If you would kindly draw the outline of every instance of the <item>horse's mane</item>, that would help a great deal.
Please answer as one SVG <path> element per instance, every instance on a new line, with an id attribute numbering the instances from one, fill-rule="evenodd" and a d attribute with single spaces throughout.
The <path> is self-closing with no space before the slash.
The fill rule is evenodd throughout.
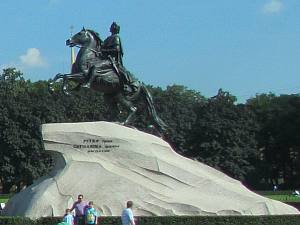
<path id="1" fill-rule="evenodd" d="M 100 37 L 99 33 L 94 31 L 90 29 L 87 29 L 87 31 L 88 31 L 92 34 L 95 39 L 97 43 L 97 47 L 100 48 L 103 42 Z"/>

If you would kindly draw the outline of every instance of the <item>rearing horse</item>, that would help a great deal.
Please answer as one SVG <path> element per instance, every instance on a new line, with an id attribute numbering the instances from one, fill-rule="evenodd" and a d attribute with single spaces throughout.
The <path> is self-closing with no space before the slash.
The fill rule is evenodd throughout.
<path id="1" fill-rule="evenodd" d="M 132 121 L 133 117 L 138 109 L 136 104 L 139 100 L 143 100 L 146 105 L 154 126 L 161 134 L 165 132 L 167 127 L 165 123 L 159 118 L 155 109 L 151 94 L 143 84 L 139 82 L 135 82 L 135 88 L 130 88 L 130 90 L 125 91 L 119 77 L 119 72 L 114 61 L 103 57 L 101 51 L 101 47 L 102 41 L 96 32 L 84 28 L 70 39 L 66 41 L 66 45 L 71 47 L 78 46 L 80 49 L 77 55 L 76 60 L 72 67 L 72 72 L 69 74 L 57 74 L 49 85 L 49 90 L 54 91 L 53 84 L 58 80 L 63 79 L 62 91 L 69 96 L 68 80 L 77 83 L 77 87 L 72 90 L 80 88 L 80 86 L 86 82 L 89 77 L 93 76 L 94 80 L 91 84 L 90 89 L 104 93 L 104 98 L 106 102 L 108 102 L 111 110 L 111 114 L 116 114 L 120 112 L 118 109 L 118 103 L 122 104 L 129 112 L 129 115 L 123 123 L 125 125 L 129 125 Z"/>

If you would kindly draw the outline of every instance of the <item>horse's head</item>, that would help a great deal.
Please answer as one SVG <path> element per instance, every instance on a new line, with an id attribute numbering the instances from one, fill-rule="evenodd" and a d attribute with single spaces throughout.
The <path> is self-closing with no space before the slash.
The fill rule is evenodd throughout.
<path id="1" fill-rule="evenodd" d="M 78 45 L 82 47 L 86 47 L 89 46 L 94 43 L 95 47 L 98 47 L 102 42 L 98 34 L 95 32 L 91 30 L 85 29 L 83 26 L 83 29 L 79 32 L 66 41 L 66 45 L 70 47 L 74 47 L 74 46 Z"/>

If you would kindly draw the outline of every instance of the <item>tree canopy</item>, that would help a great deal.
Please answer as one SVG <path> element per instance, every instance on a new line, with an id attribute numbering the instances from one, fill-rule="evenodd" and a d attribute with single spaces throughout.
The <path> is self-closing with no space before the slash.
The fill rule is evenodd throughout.
<path id="1" fill-rule="evenodd" d="M 299 161 L 300 141 L 300 95 L 283 95 L 277 96 L 271 93 L 258 95 L 250 99 L 244 104 L 238 104 L 235 97 L 229 93 L 220 89 L 216 96 L 209 98 L 204 97 L 201 93 L 180 85 L 173 85 L 165 88 L 148 86 L 153 96 L 158 113 L 169 127 L 166 139 L 178 153 L 191 158 L 205 163 L 237 179 L 254 188 L 264 189 L 276 184 L 286 188 L 294 188 L 300 185 L 300 165 Z M 0 183 L 3 187 L 3 192 L 8 192 L 13 184 L 20 188 L 22 184 L 29 185 L 37 178 L 47 173 L 52 168 L 52 159 L 43 149 L 40 127 L 45 123 L 94 121 L 105 120 L 109 119 L 109 112 L 102 95 L 97 92 L 83 89 L 71 96 L 64 96 L 61 92 L 49 93 L 47 81 L 35 81 L 25 80 L 21 72 L 13 68 L 3 69 L 0 85 Z M 141 113 L 136 121 L 137 127 L 142 130 L 147 131 L 147 116 Z"/>

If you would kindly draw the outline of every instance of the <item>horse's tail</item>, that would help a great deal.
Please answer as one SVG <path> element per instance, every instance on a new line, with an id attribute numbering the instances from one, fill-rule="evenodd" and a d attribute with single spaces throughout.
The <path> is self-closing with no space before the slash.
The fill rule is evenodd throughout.
<path id="1" fill-rule="evenodd" d="M 155 109 L 153 100 L 151 95 L 147 88 L 143 85 L 141 85 L 141 92 L 144 96 L 146 100 L 147 107 L 149 114 L 152 118 L 155 126 L 159 131 L 161 134 L 165 133 L 167 129 L 167 125 L 164 122 L 157 114 L 156 109 Z"/>

